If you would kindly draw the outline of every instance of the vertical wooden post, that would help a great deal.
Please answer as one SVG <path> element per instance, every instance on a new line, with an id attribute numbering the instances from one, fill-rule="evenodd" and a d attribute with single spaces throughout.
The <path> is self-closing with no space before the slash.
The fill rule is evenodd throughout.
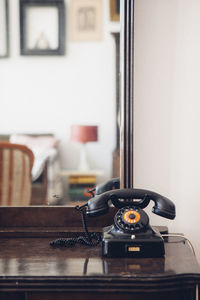
<path id="1" fill-rule="evenodd" d="M 133 91 L 134 85 L 134 64 L 133 66 L 134 58 L 134 0 L 121 0 L 120 5 L 120 22 L 121 26 L 120 55 L 120 101 L 121 113 L 120 146 L 120 188 L 133 188 L 133 156 L 134 152 L 133 145 L 133 125 L 134 117 L 133 119 L 134 112 L 133 105 L 134 95 Z"/>

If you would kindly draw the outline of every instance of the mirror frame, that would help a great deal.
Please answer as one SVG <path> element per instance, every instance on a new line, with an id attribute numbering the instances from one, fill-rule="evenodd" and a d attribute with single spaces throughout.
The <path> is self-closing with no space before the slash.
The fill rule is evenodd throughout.
<path id="1" fill-rule="evenodd" d="M 120 188 L 133 188 L 133 181 L 134 183 L 133 174 L 133 164 L 134 129 L 134 0 L 121 0 L 120 5 L 120 22 L 121 26 L 120 31 L 120 89 L 120 112 L 121 116 L 120 133 Z"/>
<path id="2" fill-rule="evenodd" d="M 133 187 L 133 99 L 133 92 L 134 68 L 133 64 L 134 44 L 134 0 L 121 0 L 120 5 L 120 22 L 121 26 L 120 33 L 120 106 L 121 110 L 120 147 L 120 174 L 121 188 L 126 188 Z M 75 232 L 79 231 L 78 228 L 82 230 L 81 218 L 79 212 L 75 211 L 73 207 L 60 207 L 50 206 L 48 207 L 36 206 L 30 207 L 0 207 L 0 233 L 4 236 L 17 235 L 27 234 L 27 236 L 37 236 L 43 234 L 40 232 L 51 235 L 59 231 L 60 234 L 65 233 L 65 228 L 68 227 L 73 228 L 70 232 Z M 95 219 L 95 226 L 93 220 L 94 219 L 89 220 L 89 226 L 95 227 L 108 225 L 113 219 L 113 217 L 116 210 L 114 207 L 110 209 L 110 213 Z"/>

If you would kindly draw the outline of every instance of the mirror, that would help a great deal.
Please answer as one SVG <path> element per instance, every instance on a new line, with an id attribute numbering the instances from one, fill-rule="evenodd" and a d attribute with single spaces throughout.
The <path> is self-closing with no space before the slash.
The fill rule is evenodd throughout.
<path id="1" fill-rule="evenodd" d="M 35 156 L 34 167 L 34 178 L 32 184 L 32 195 L 30 205 L 70 205 L 71 199 L 73 206 L 79 197 L 79 188 L 87 187 L 85 182 L 92 186 L 97 183 L 103 182 L 117 175 L 118 169 L 113 170 L 113 164 L 117 165 L 119 158 L 116 151 L 114 156 L 113 152 L 118 147 L 117 118 L 119 92 L 116 88 L 116 74 L 118 73 L 116 63 L 120 58 L 115 56 L 119 51 L 119 1 L 97 0 L 65 0 L 55 1 L 51 0 L 11 1 L 5 1 L 8 5 L 9 28 L 10 56 L 0 60 L 1 97 L 3 108 L 0 124 L 0 139 L 27 145 L 33 150 Z M 96 142 L 90 140 L 85 145 L 89 170 L 78 170 L 82 143 L 71 140 L 71 128 L 75 125 L 97 126 Z M 14 201 L 9 204 L 16 206 L 19 205 Z"/>

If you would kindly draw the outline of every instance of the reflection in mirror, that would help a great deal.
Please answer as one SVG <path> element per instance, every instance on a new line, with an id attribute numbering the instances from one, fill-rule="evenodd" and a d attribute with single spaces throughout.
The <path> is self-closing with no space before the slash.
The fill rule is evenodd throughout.
<path id="1" fill-rule="evenodd" d="M 29 205 L 74 205 L 76 201 L 83 201 L 88 199 L 87 188 L 107 180 L 118 175 L 119 156 L 118 151 L 119 141 L 118 136 L 117 115 L 119 111 L 119 95 L 116 83 L 119 55 L 115 55 L 119 52 L 119 21 L 113 20 L 113 15 L 118 16 L 119 1 L 97 0 L 57 0 L 58 8 L 53 0 L 20 0 L 9 1 L 9 23 L 10 58 L 1 59 L 0 75 L 1 87 L 1 104 L 3 108 L 0 123 L 0 141 L 23 145 L 32 151 L 34 155 L 34 161 L 31 173 L 32 187 Z M 12 154 L 7 148 L 0 152 L 0 206 L 14 206 L 23 205 L 16 197 L 16 193 L 9 187 L 19 185 L 18 198 L 21 198 L 24 182 L 23 178 L 28 174 L 28 156 L 22 157 L 20 153 Z M 73 139 L 72 134 L 73 126 L 80 129 L 81 124 L 81 130 L 79 138 Z M 85 159 L 88 166 L 78 167 L 81 159 Z M 9 200 L 4 199 L 7 192 Z M 18 175 L 22 170 L 23 176 Z"/>
<path id="2" fill-rule="evenodd" d="M 8 34 L 9 28 L 8 9 L 9 9 L 8 4 L 8 0 L 0 0 L 0 58 L 3 58 L 8 57 L 9 53 L 9 43 Z"/>

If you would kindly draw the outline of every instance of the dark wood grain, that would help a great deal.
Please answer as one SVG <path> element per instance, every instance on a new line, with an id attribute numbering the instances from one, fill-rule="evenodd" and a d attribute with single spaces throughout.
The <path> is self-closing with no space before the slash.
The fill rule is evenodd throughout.
<path id="1" fill-rule="evenodd" d="M 47 237 L 55 237 L 56 234 L 59 237 L 64 237 L 67 235 L 68 237 L 72 237 L 77 236 L 81 234 L 83 234 L 83 226 L 79 225 L 82 227 L 29 227 L 0 227 L 0 238 L 3 237 L 10 237 L 14 238 L 18 237 L 22 238 L 24 237 L 28 238 Z M 102 231 L 102 227 L 94 227 L 94 224 L 93 227 L 89 226 L 88 229 L 91 232 L 97 232 L 101 233 Z M 167 227 L 165 226 L 155 226 L 156 229 L 162 233 L 167 233 L 168 231 Z"/>
<path id="2" fill-rule="evenodd" d="M 190 297 L 194 297 L 194 293 L 193 293 L 189 290 L 180 292 L 169 292 L 157 294 L 155 293 L 150 294 L 152 295 L 147 294 L 145 295 L 142 293 L 137 293 L 133 295 L 132 293 L 114 293 L 116 294 L 106 292 L 103 293 L 99 291 L 98 293 L 89 292 L 84 292 L 80 294 L 74 293 L 28 293 L 27 298 L 28 296 L 28 300 L 39 300 L 37 299 L 48 300 L 82 300 L 86 299 L 89 300 L 103 300 L 101 299 L 108 300 L 120 300 L 124 299 L 129 300 L 152 300 L 150 299 L 157 300 L 169 300 L 184 300 L 193 299 Z"/>
<path id="3" fill-rule="evenodd" d="M 48 244 L 53 238 L 1 238 L 0 249 L 0 291 L 4 292 L 7 291 L 41 291 L 80 292 L 94 292 L 101 291 L 101 293 L 109 292 L 130 293 L 147 293 L 164 292 L 193 290 L 196 283 L 200 282 L 200 272 L 198 264 L 188 244 L 174 238 L 165 244 L 166 255 L 165 258 L 158 258 L 132 259 L 128 258 L 120 259 L 110 259 L 101 257 L 101 246 L 91 248 L 86 246 L 79 245 L 69 248 L 53 248 Z"/>
<path id="4" fill-rule="evenodd" d="M 43 207 L 40 206 L 36 207 L 0 207 L 0 228 L 5 227 L 57 227 L 80 227 L 82 226 L 80 213 L 73 207 Z M 101 216 L 97 218 L 88 218 L 88 225 L 91 226 L 97 226 L 101 227 L 112 224 L 114 216 L 116 212 L 116 208 L 112 207 L 108 214 Z"/>
<path id="5" fill-rule="evenodd" d="M 24 293 L 16 293 L 18 292 L 11 293 L 7 292 L 9 293 L 4 293 L 0 292 L 0 299 L 3 300 L 26 300 L 25 295 Z"/>

